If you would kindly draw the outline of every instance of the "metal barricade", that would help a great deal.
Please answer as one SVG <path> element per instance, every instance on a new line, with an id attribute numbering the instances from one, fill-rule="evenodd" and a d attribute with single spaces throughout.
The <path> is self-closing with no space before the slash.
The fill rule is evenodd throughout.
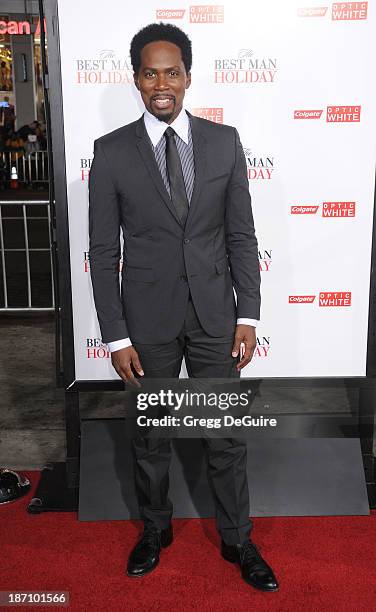
<path id="1" fill-rule="evenodd" d="M 48 171 L 48 158 L 47 151 L 38 151 L 28 154 L 22 154 L 17 156 L 17 152 L 5 151 L 0 154 L 0 158 L 2 163 L 0 169 L 0 177 L 3 182 L 9 182 L 11 177 L 11 171 L 12 167 L 16 167 L 17 173 L 17 178 L 19 182 L 31 186 L 43 183 L 47 184 L 49 180 Z"/>
<path id="2" fill-rule="evenodd" d="M 48 200 L 19 201 L 3 200 L 0 203 L 0 248 L 1 258 L 0 271 L 1 275 L 0 284 L 0 312 L 35 311 L 47 311 L 54 310 L 54 273 L 51 247 L 52 243 L 51 229 L 51 212 Z"/>

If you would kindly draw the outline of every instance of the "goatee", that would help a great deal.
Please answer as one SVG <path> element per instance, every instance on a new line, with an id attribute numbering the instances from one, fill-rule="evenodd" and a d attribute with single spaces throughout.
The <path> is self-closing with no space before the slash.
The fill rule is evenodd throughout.
<path id="1" fill-rule="evenodd" d="M 160 115 L 156 115 L 156 117 L 159 121 L 163 121 L 164 122 L 169 123 L 169 122 L 172 118 L 173 117 L 173 113 L 169 113 L 169 114 Z"/>

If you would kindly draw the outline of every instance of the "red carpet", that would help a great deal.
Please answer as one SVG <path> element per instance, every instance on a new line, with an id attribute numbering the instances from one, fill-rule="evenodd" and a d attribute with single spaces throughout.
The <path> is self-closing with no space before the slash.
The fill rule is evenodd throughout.
<path id="1" fill-rule="evenodd" d="M 174 520 L 175 543 L 162 554 L 160 565 L 152 574 L 141 579 L 127 578 L 124 573 L 127 556 L 134 543 L 140 528 L 139 522 L 79 522 L 75 513 L 51 513 L 30 516 L 25 509 L 33 490 L 28 497 L 0 508 L 0 529 L 1 555 L 0 590 L 62 590 L 70 592 L 70 610 L 133 611 L 137 612 L 182 610 L 217 611 L 313 611 L 370 611 L 376 608 L 376 514 L 366 517 L 261 518 L 254 520 L 253 538 L 274 569 L 281 585 L 279 593 L 260 593 L 240 580 L 239 569 L 223 560 L 219 554 L 219 541 L 213 520 Z M 34 490 L 39 476 L 38 472 L 27 472 Z M 40 611 L 43 607 L 28 608 Z"/>

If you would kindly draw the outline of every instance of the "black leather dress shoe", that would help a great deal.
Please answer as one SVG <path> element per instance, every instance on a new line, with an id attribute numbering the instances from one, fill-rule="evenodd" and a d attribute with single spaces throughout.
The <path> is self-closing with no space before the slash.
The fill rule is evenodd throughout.
<path id="1" fill-rule="evenodd" d="M 271 568 L 264 560 L 255 545 L 250 540 L 242 545 L 227 545 L 222 541 L 221 551 L 223 558 L 230 562 L 239 563 L 241 570 L 242 577 L 247 583 L 256 588 L 265 591 L 277 591 L 279 587 L 277 580 Z"/>
<path id="2" fill-rule="evenodd" d="M 158 565 L 159 561 L 160 550 L 169 546 L 173 540 L 173 535 L 172 524 L 168 528 L 161 530 L 154 526 L 145 526 L 142 537 L 133 549 L 128 560 L 127 571 L 127 575 L 131 577 L 140 577 L 152 571 Z"/>

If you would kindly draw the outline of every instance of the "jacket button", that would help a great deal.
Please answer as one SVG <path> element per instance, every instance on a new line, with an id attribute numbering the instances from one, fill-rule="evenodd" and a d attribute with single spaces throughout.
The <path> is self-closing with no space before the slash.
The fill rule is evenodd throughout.
<path id="1" fill-rule="evenodd" d="M 189 244 L 190 243 L 190 239 L 186 238 L 184 240 L 184 244 Z"/>

